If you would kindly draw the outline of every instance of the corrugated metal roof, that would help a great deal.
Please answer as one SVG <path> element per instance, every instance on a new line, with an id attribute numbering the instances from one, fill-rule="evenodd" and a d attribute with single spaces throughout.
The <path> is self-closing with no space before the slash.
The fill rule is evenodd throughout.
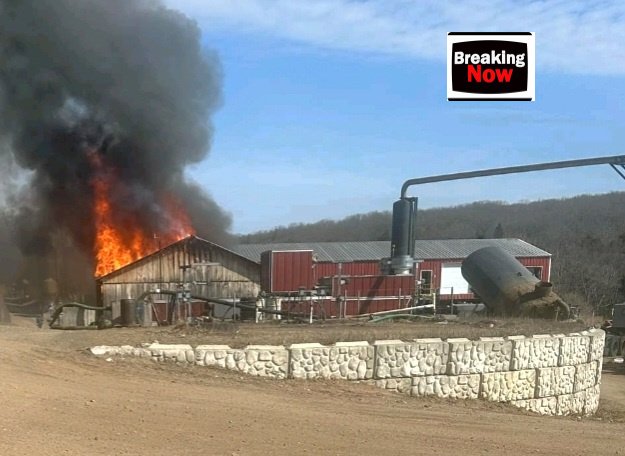
<path id="1" fill-rule="evenodd" d="M 153 260 L 155 258 L 157 258 L 160 253 L 186 245 L 197 244 L 199 245 L 212 246 L 231 253 L 247 261 L 248 260 L 258 263 L 260 262 L 260 252 L 258 255 L 258 259 L 252 259 L 252 258 L 241 254 L 233 250 L 219 245 L 194 235 L 190 235 L 186 237 L 170 244 L 162 248 L 117 269 L 96 279 L 100 281 L 105 281 L 125 271 Z"/>
<path id="2" fill-rule="evenodd" d="M 366 261 L 379 260 L 390 255 L 390 241 L 360 241 L 358 242 L 325 242 L 291 243 L 241 244 L 234 246 L 232 251 L 253 261 L 260 262 L 261 252 L 269 250 L 313 250 L 319 261 L 337 262 Z M 433 259 L 463 259 L 478 249 L 489 246 L 496 246 L 516 257 L 540 257 L 551 256 L 549 253 L 533 245 L 519 239 L 449 239 L 445 240 L 417 240 L 415 247 L 415 258 L 424 260 Z"/>
<path id="3" fill-rule="evenodd" d="M 416 259 L 444 259 L 465 258 L 475 251 L 484 247 L 493 246 L 498 247 L 516 257 L 540 257 L 551 256 L 551 254 L 531 244 L 519 239 L 451 239 L 449 240 L 420 240 L 416 241 L 415 255 Z"/>

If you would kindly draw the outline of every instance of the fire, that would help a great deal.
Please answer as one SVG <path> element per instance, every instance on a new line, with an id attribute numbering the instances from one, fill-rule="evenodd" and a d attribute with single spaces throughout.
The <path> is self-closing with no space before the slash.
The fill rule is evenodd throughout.
<path id="1" fill-rule="evenodd" d="M 179 240 L 195 232 L 183 207 L 172 197 L 166 198 L 162 203 L 163 216 L 167 230 L 162 233 L 148 233 L 135 216 L 130 227 L 121 228 L 115 222 L 115 208 L 111 202 L 111 188 L 116 183 L 116 178 L 113 172 L 105 168 L 100 156 L 95 153 L 90 153 L 89 157 L 92 167 L 95 172 L 91 183 L 94 198 L 93 211 L 95 230 L 94 253 L 96 262 L 95 269 L 95 277 L 101 277 L 155 251 L 159 248 Z"/>

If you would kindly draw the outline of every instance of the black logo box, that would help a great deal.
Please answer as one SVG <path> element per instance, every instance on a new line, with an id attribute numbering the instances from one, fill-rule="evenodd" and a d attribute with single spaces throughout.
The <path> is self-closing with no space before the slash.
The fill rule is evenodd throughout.
<path id="1" fill-rule="evenodd" d="M 465 41 L 452 44 L 451 64 L 452 86 L 453 91 L 458 92 L 481 94 L 504 94 L 528 91 L 528 47 L 526 43 L 502 40 L 479 40 L 477 41 Z M 503 63 L 499 64 L 468 63 L 458 64 L 454 63 L 455 52 L 461 52 L 465 54 L 491 55 L 493 51 L 497 54 L 504 52 L 509 55 L 517 55 L 524 54 L 524 67 L 518 67 L 514 64 Z M 482 76 L 487 69 L 495 70 L 513 70 L 509 82 L 499 82 L 496 77 L 491 83 L 481 82 L 469 81 L 469 65 L 476 67 L 480 64 Z"/>

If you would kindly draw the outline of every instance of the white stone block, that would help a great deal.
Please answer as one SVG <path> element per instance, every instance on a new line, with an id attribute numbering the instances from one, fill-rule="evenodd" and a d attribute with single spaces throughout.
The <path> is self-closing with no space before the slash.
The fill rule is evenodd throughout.
<path id="1" fill-rule="evenodd" d="M 587 363 L 589 359 L 590 347 L 590 338 L 591 337 L 573 334 L 561 338 L 561 348 L 558 363 L 559 366 L 572 365 L 577 365 Z"/>
<path id="2" fill-rule="evenodd" d="M 557 398 L 553 397 L 549 397 L 545 398 L 533 399 L 518 400 L 509 402 L 516 406 L 539 414 L 546 415 L 555 415 L 557 411 Z"/>
<path id="3" fill-rule="evenodd" d="M 600 393 L 600 389 L 599 384 L 595 386 L 590 388 L 584 391 L 585 400 L 584 409 L 584 414 L 589 416 L 595 414 L 597 410 L 599 405 Z"/>
<path id="4" fill-rule="evenodd" d="M 575 376 L 575 366 L 566 366 L 560 367 L 543 368 L 537 369 L 537 386 L 536 393 L 539 398 L 551 396 L 556 396 L 566 394 L 570 394 L 574 392 Z"/>
<path id="5" fill-rule="evenodd" d="M 512 352 L 512 342 L 498 337 L 484 337 L 477 341 L 467 342 L 463 340 L 459 342 L 449 342 L 449 351 L 450 353 L 447 374 L 454 375 L 472 373 L 486 373 L 506 371 L 510 369 L 511 356 Z"/>
<path id="6" fill-rule="evenodd" d="M 420 339 L 413 342 L 404 342 L 397 344 L 380 344 L 375 347 L 375 352 L 376 378 L 401 377 L 408 377 L 429 375 L 444 374 L 446 370 L 446 365 L 448 354 L 448 344 L 440 339 Z"/>
<path id="7" fill-rule="evenodd" d="M 290 370 L 292 378 L 320 378 L 362 380 L 373 378 L 373 364 L 374 352 L 374 347 L 366 342 L 350 342 L 338 343 L 333 346 L 323 346 L 319 344 L 305 344 L 309 346 L 301 346 L 304 344 L 295 344 L 290 347 Z"/>
<path id="8" fill-rule="evenodd" d="M 412 379 L 408 378 L 401 378 L 397 379 L 383 379 L 375 381 L 376 386 L 385 389 L 401 393 L 410 393 L 412 386 Z"/>
<path id="9" fill-rule="evenodd" d="M 510 366 L 511 370 L 520 370 L 537 368 L 554 367 L 558 366 L 558 359 L 560 352 L 561 338 L 557 337 L 545 337 L 544 336 L 528 338 L 521 336 L 515 336 L 507 337 L 507 340 L 512 341 L 512 349 L 511 362 Z"/>
<path id="10" fill-rule="evenodd" d="M 582 391 L 592 387 L 596 385 L 597 381 L 597 374 L 598 370 L 597 367 L 598 361 L 592 361 L 594 362 L 582 364 L 575 366 L 575 379 L 574 392 Z"/>
<path id="11" fill-rule="evenodd" d="M 412 389 L 411 394 L 414 396 L 423 396 L 434 395 L 441 398 L 464 399 L 475 399 L 479 396 L 480 380 L 480 374 L 474 374 L 472 375 L 467 375 L 451 376 L 443 375 L 419 377 L 412 378 Z"/>
<path id="12" fill-rule="evenodd" d="M 221 365 L 216 361 L 226 357 L 227 351 L 231 349 L 229 345 L 198 345 L 195 350 L 195 363 L 200 366 L 212 366 L 217 365 L 220 367 L 225 367 L 225 360 Z"/>
<path id="13" fill-rule="evenodd" d="M 583 414 L 586 398 L 586 392 L 579 392 L 581 393 L 567 394 L 557 396 L 557 415 L 574 415 Z"/>
<path id="14" fill-rule="evenodd" d="M 160 361 L 173 361 L 181 363 L 187 363 L 187 352 L 193 352 L 193 348 L 187 344 L 166 344 L 152 343 L 147 348 L 151 353 L 153 358 L 155 358 Z M 195 362 L 195 356 L 194 353 L 191 357 L 191 362 Z"/>
<path id="15" fill-rule="evenodd" d="M 504 372 L 486 373 L 482 375 L 482 380 L 481 397 L 493 401 L 503 402 L 534 398 L 536 379 L 536 370 L 527 370 L 508 372 Z"/>
<path id="16" fill-rule="evenodd" d="M 588 331 L 590 338 L 590 357 L 589 361 L 598 361 L 602 360 L 604 349 L 606 333 L 600 329 L 593 329 Z"/>

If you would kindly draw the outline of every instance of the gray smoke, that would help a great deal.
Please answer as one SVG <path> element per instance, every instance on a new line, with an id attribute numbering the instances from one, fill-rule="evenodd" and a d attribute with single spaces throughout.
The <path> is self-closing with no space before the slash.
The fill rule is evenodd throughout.
<path id="1" fill-rule="evenodd" d="M 94 236 L 92 212 L 94 171 L 92 154 L 97 154 L 107 171 L 116 177 L 112 203 L 116 206 L 116 224 L 121 227 L 140 224 L 146 233 L 158 233 L 170 224 L 162 204 L 164 199 L 174 197 L 188 212 L 198 234 L 218 242 L 226 241 L 230 219 L 211 198 L 183 176 L 185 167 L 204 158 L 210 146 L 212 131 L 210 116 L 220 104 L 221 71 L 217 57 L 202 48 L 200 30 L 192 20 L 154 0 L 0 0 L 0 141 L 9 146 L 0 148 L 0 154 L 11 154 L 19 167 L 32 172 L 27 192 L 11 199 L 11 212 L 15 218 L 18 245 L 24 254 L 43 254 L 51 249 L 54 231 L 64 231 L 85 252 L 91 252 Z"/>

